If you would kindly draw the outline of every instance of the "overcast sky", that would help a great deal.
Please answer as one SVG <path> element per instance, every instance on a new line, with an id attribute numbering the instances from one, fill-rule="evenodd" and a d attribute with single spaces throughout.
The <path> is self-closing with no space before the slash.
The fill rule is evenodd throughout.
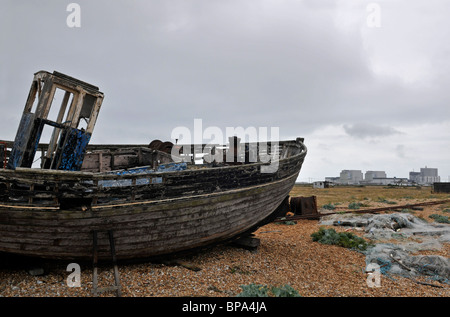
<path id="1" fill-rule="evenodd" d="M 450 181 L 450 0 L 395 0 L 375 1 L 353 0 L 154 0 L 26 1 L 0 0 L 0 139 L 14 139 L 34 73 L 40 70 L 61 72 L 99 86 L 105 97 L 91 143 L 149 143 L 154 139 L 171 140 L 171 132 L 181 125 L 193 129 L 194 119 L 202 119 L 203 127 L 214 126 L 224 130 L 228 127 L 279 127 L 280 140 L 304 137 L 308 152 L 299 181 L 323 180 L 326 176 L 338 176 L 342 169 L 383 170 L 390 177 L 408 177 L 408 173 L 426 166 L 438 168 L 441 181 Z M 73 1 L 80 6 L 80 27 L 68 27 L 66 6 Z"/>

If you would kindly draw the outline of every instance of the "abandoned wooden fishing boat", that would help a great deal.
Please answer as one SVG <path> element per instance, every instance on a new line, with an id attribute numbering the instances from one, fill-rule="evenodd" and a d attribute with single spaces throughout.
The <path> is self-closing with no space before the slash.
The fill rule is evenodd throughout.
<path id="1" fill-rule="evenodd" d="M 239 138 L 230 138 L 230 145 L 179 145 L 156 140 L 148 145 L 88 145 L 104 95 L 94 86 L 57 72 L 51 73 L 42 71 L 35 74 L 22 118 L 14 141 L 0 141 L 1 168 L 0 173 L 0 251 L 45 258 L 62 259 L 92 259 L 93 236 L 98 235 L 98 258 L 110 258 L 110 245 L 107 233 L 113 233 L 116 258 L 121 259 L 145 258 L 175 253 L 205 246 L 235 238 L 260 226 L 276 215 L 277 209 L 288 196 L 298 176 L 307 151 L 302 139 L 263 143 L 239 143 Z M 62 90 L 61 107 L 55 120 L 50 120 L 48 115 L 57 90 Z M 49 126 L 54 130 L 48 143 L 40 143 L 43 128 Z M 33 167 L 35 154 L 41 152 L 40 168 Z"/>

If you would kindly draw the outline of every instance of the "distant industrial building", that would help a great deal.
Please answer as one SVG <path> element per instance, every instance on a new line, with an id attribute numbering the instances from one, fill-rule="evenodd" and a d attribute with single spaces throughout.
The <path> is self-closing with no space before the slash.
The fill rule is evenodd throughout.
<path id="1" fill-rule="evenodd" d="M 363 174 L 361 170 L 342 170 L 339 177 L 326 177 L 324 181 L 341 185 L 402 185 L 402 186 L 414 184 L 425 185 L 430 185 L 434 183 L 440 182 L 440 178 L 438 175 L 438 169 L 425 167 L 420 169 L 420 172 L 409 172 L 409 179 L 407 178 L 387 177 L 386 171 L 366 171 L 363 179 Z"/>
<path id="2" fill-rule="evenodd" d="M 339 181 L 340 184 L 352 185 L 356 185 L 360 184 L 361 181 L 363 181 L 363 174 L 361 170 L 342 170 L 340 174 Z"/>
<path id="3" fill-rule="evenodd" d="M 407 178 L 399 178 L 395 177 L 391 178 L 385 177 L 383 178 L 372 178 L 374 179 L 364 181 L 363 184 L 370 185 L 392 185 L 405 186 L 409 183 Z"/>
<path id="4" fill-rule="evenodd" d="M 416 183 L 422 185 L 430 185 L 436 182 L 440 182 L 440 176 L 438 176 L 438 169 L 436 168 L 430 168 L 426 167 L 424 168 L 420 168 L 420 172 L 414 172 L 414 171 L 409 173 L 409 180 L 414 183 Z"/>
<path id="5" fill-rule="evenodd" d="M 421 175 L 421 173 L 419 172 L 409 172 L 409 180 L 414 183 L 419 183 Z"/>
<path id="6" fill-rule="evenodd" d="M 375 179 L 383 178 L 387 178 L 386 172 L 384 171 L 368 171 L 365 173 L 365 177 L 364 180 L 367 181 L 371 181 Z"/>
<path id="7" fill-rule="evenodd" d="M 325 181 L 331 183 L 339 183 L 340 178 L 338 177 L 325 177 Z"/>
<path id="8" fill-rule="evenodd" d="M 361 170 L 342 170 L 339 177 L 326 177 L 324 180 L 333 183 L 343 185 L 405 185 L 409 182 L 407 178 L 400 178 L 394 177 L 389 179 L 385 171 L 366 171 L 363 179 L 363 174 Z"/>

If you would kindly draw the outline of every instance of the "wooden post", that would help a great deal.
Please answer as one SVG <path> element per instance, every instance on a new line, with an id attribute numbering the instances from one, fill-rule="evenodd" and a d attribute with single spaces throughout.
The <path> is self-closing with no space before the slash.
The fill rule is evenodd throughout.
<path id="1" fill-rule="evenodd" d="M 134 177 L 133 176 L 132 181 L 131 192 L 132 190 L 131 196 L 131 200 L 134 201 L 135 199 L 135 193 L 136 181 L 136 177 Z"/>
<path id="2" fill-rule="evenodd" d="M 97 295 L 98 279 L 97 271 L 98 257 L 97 235 L 97 231 L 93 231 L 93 292 L 95 296 Z"/>
<path id="3" fill-rule="evenodd" d="M 33 202 L 33 198 L 34 184 L 31 184 L 30 186 L 30 190 L 31 194 L 29 198 L 28 199 L 28 204 L 30 204 L 30 206 Z"/>
<path id="4" fill-rule="evenodd" d="M 114 275 L 116 291 L 117 296 L 121 297 L 121 287 L 120 282 L 118 269 L 116 256 L 115 249 L 115 244 L 112 230 L 108 230 L 110 245 L 112 257 L 112 259 L 114 267 Z"/>
<path id="5" fill-rule="evenodd" d="M 99 167 L 99 171 L 100 173 L 103 172 L 103 168 L 102 157 L 102 152 L 98 152 L 98 157 Z"/>
<path id="6" fill-rule="evenodd" d="M 98 180 L 96 179 L 95 178 L 94 183 L 96 194 L 96 196 L 94 196 L 92 201 L 92 205 L 96 205 L 98 201 L 98 191 L 99 189 L 98 184 Z"/>
<path id="7" fill-rule="evenodd" d="M 46 160 L 53 156 L 56 147 L 60 132 L 61 129 L 55 127 L 52 134 L 47 150 L 46 156 Z M 63 121 L 65 112 L 67 107 L 71 92 L 67 91 L 66 91 L 63 98 L 56 122 L 60 124 Z M 53 163 L 53 160 L 51 164 L 50 167 Z"/>

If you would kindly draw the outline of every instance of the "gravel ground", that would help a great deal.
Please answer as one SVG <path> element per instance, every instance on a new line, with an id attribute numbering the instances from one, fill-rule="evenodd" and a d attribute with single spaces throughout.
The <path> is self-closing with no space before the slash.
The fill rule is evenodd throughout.
<path id="1" fill-rule="evenodd" d="M 440 287 L 419 284 L 407 278 L 400 277 L 390 278 L 381 275 L 381 286 L 370 288 L 366 282 L 368 275 L 365 271 L 365 256 L 361 253 L 337 246 L 325 245 L 312 241 L 310 235 L 321 227 L 316 220 L 301 220 L 295 224 L 271 223 L 259 229 L 255 234 L 260 240 L 260 245 L 256 250 L 252 251 L 228 245 L 218 246 L 198 254 L 176 259 L 178 264 L 147 263 L 121 264 L 119 268 L 123 297 L 233 297 L 242 291 L 240 285 L 257 284 L 272 286 L 282 286 L 288 284 L 304 297 L 450 297 L 450 285 L 421 279 L 421 281 L 434 284 Z M 7 297 L 92 297 L 92 269 L 90 263 L 81 263 L 81 287 L 68 287 L 66 281 L 70 273 L 66 271 L 67 263 L 44 262 L 39 265 L 47 270 L 44 276 L 31 276 L 27 270 L 33 263 L 28 260 L 19 264 L 4 255 L 0 255 L 0 296 Z M 111 285 L 114 281 L 112 271 L 109 267 L 99 270 L 99 287 Z M 432 206 L 416 212 L 427 215 L 437 211 L 439 206 Z M 446 244 L 443 249 L 432 253 L 449 257 L 450 246 Z M 101 296 L 114 296 L 114 293 L 106 293 Z M 335 228 L 339 231 L 344 229 Z"/>

